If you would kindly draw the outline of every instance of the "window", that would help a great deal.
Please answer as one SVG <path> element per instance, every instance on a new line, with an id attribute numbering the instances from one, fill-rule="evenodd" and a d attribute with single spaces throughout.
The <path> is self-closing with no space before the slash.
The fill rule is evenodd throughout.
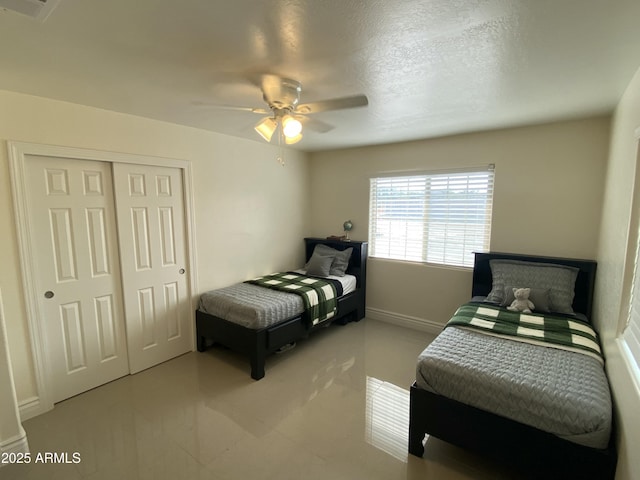
<path id="1" fill-rule="evenodd" d="M 494 167 L 491 165 L 485 168 L 406 175 L 381 176 L 370 179 L 370 229 L 369 233 L 370 255 L 376 257 L 459 266 L 473 266 L 473 252 L 489 250 L 494 176 Z"/>
<path id="2" fill-rule="evenodd" d="M 620 320 L 625 322 L 624 328 L 618 337 L 617 341 L 623 354 L 623 358 L 628 366 L 633 377 L 636 389 L 640 392 L 640 145 L 638 143 L 636 153 L 635 176 L 633 184 L 633 189 L 628 240 L 627 241 L 627 252 L 634 252 L 633 258 L 629 254 L 625 261 L 624 276 L 623 280 L 624 284 L 621 314 Z M 640 141 L 640 128 L 636 132 L 636 138 Z"/>
<path id="3" fill-rule="evenodd" d="M 640 270 L 639 261 L 640 245 L 637 246 L 635 262 L 628 317 L 627 324 L 622 334 L 621 339 L 632 369 L 635 373 L 637 380 L 640 381 Z"/>

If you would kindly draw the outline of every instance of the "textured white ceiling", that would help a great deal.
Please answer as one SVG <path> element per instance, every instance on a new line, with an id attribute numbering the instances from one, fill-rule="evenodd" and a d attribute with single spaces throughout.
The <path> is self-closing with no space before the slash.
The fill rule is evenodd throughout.
<path id="1" fill-rule="evenodd" d="M 369 97 L 369 107 L 316 114 L 315 118 L 336 127 L 328 133 L 306 132 L 298 148 L 310 151 L 409 140 L 450 134 L 586 116 L 611 112 L 640 63 L 640 0 L 110 0 L 62 0 L 44 23 L 9 11 L 0 11 L 0 88 L 167 121 L 261 141 L 252 127 L 261 117 L 253 113 L 212 107 L 216 105 L 264 107 L 259 89 L 245 79 L 252 73 L 274 73 L 299 80 L 303 84 L 302 103 L 362 93 Z"/>

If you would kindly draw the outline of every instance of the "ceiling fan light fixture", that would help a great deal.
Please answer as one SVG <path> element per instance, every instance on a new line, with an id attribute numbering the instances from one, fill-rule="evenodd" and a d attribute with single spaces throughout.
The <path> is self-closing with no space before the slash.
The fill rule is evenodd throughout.
<path id="1" fill-rule="evenodd" d="M 256 124 L 254 128 L 256 132 L 260 134 L 267 142 L 270 142 L 273 135 L 277 128 L 278 124 L 277 119 L 270 117 L 266 117 Z"/>
<path id="2" fill-rule="evenodd" d="M 293 139 L 299 137 L 296 141 L 297 143 L 301 137 L 302 126 L 301 122 L 296 119 L 290 115 L 285 115 L 282 119 L 282 127 L 284 135 L 287 139 Z M 294 142 L 286 142 L 289 143 L 296 143 Z"/>

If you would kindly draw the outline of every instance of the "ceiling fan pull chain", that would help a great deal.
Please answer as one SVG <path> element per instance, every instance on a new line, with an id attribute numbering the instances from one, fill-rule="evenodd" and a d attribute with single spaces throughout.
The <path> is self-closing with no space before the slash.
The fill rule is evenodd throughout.
<path id="1" fill-rule="evenodd" d="M 281 166 L 284 167 L 285 165 L 284 155 L 283 138 L 284 134 L 281 127 L 279 128 L 278 137 L 278 143 L 279 153 L 277 157 L 277 159 Z"/>

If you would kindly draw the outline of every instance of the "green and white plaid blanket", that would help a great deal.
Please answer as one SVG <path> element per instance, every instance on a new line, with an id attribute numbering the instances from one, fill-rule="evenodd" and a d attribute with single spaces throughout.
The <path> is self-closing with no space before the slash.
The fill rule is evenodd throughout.
<path id="1" fill-rule="evenodd" d="M 497 336 L 507 337 L 526 342 L 583 353 L 595 357 L 603 363 L 603 359 L 597 335 L 593 328 L 583 321 L 570 318 L 537 313 L 523 313 L 485 304 L 469 303 L 460 307 L 446 325 L 467 327 Z"/>
<path id="2" fill-rule="evenodd" d="M 330 319 L 336 314 L 337 308 L 337 291 L 335 286 L 331 283 L 314 277 L 310 277 L 292 272 L 282 272 L 256 278 L 245 282 L 268 288 L 285 292 L 298 294 L 303 300 L 306 318 L 313 326 Z"/>

